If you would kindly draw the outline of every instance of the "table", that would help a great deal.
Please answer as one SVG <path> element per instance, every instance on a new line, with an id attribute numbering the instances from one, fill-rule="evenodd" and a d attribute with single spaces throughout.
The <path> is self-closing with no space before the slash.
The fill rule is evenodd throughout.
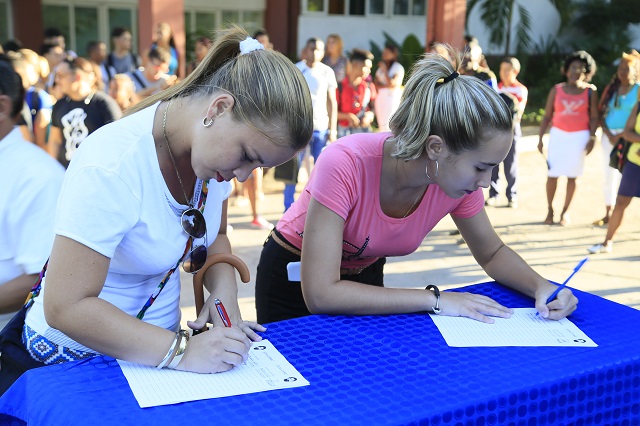
<path id="1" fill-rule="evenodd" d="M 11 424 L 9 415 L 14 415 L 13 424 L 48 425 L 86 424 L 95 425 L 225 424 L 232 425 L 368 425 L 535 425 L 604 424 L 639 425 L 640 419 L 640 311 L 574 289 L 580 301 L 579 309 L 569 318 L 598 344 L 597 348 L 551 347 L 449 348 L 429 316 L 424 314 L 381 316 L 312 316 L 270 324 L 265 335 L 312 384 L 306 387 L 142 409 L 138 405 L 116 361 L 106 357 L 32 370 L 19 379 L 0 400 L 0 424 Z M 534 301 L 495 283 L 484 283 L 455 290 L 485 294 L 510 307 L 531 307 Z"/>

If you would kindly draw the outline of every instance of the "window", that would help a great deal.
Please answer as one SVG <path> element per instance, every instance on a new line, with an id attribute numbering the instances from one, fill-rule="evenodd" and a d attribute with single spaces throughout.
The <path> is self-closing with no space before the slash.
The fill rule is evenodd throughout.
<path id="1" fill-rule="evenodd" d="M 310 12 L 324 12 L 325 8 L 324 7 L 324 0 L 307 0 L 307 11 Z"/>
<path id="2" fill-rule="evenodd" d="M 384 14 L 385 12 L 385 0 L 369 0 L 369 14 Z"/>
<path id="3" fill-rule="evenodd" d="M 131 31 L 133 38 L 133 46 L 137 46 L 137 16 L 136 7 L 124 4 L 119 6 L 102 4 L 94 6 L 82 5 L 76 5 L 71 1 L 69 5 L 47 3 L 42 6 L 44 28 L 51 27 L 56 27 L 64 34 L 67 48 L 73 50 L 81 56 L 85 56 L 87 43 L 91 41 L 105 41 L 110 50 L 110 35 L 113 28 L 120 26 L 125 27 Z"/>
<path id="4" fill-rule="evenodd" d="M 2 43 L 11 38 L 12 35 L 9 27 L 11 22 L 10 15 L 9 2 L 5 0 L 0 0 L 0 41 Z"/>
<path id="5" fill-rule="evenodd" d="M 426 7 L 425 0 L 393 0 L 393 15 L 403 15 L 424 16 Z"/>
<path id="6" fill-rule="evenodd" d="M 359 15 L 364 16 L 365 14 L 365 0 L 349 0 L 349 15 Z"/>
<path id="7" fill-rule="evenodd" d="M 424 0 L 413 0 L 412 15 L 417 16 L 424 16 L 426 13 L 426 1 Z"/>
<path id="8" fill-rule="evenodd" d="M 195 26 L 194 31 L 196 38 L 200 36 L 204 36 L 213 37 L 213 32 L 216 27 L 215 17 L 215 13 L 211 12 L 195 12 Z"/>
<path id="9" fill-rule="evenodd" d="M 393 14 L 396 15 L 408 15 L 408 6 L 409 0 L 394 0 L 393 3 Z"/>
<path id="10" fill-rule="evenodd" d="M 84 7 L 74 7 L 75 21 L 75 39 L 76 53 L 81 56 L 86 55 L 86 47 L 89 42 L 99 40 L 98 29 L 98 12 L 96 8 Z"/>
<path id="11" fill-rule="evenodd" d="M 331 14 L 338 14 L 343 15 L 345 12 L 345 0 L 329 0 L 329 8 L 328 13 Z"/>
<path id="12" fill-rule="evenodd" d="M 263 12 L 259 11 L 243 11 L 242 16 L 242 25 L 249 34 L 252 35 L 259 29 L 263 27 L 264 18 L 263 16 Z"/>
<path id="13" fill-rule="evenodd" d="M 42 5 L 43 21 L 43 28 L 54 27 L 58 28 L 65 36 L 65 39 L 68 50 L 70 48 L 75 50 L 75 46 L 72 46 L 70 28 L 70 10 L 68 6 L 56 5 Z"/>
<path id="14" fill-rule="evenodd" d="M 425 16 L 426 10 L 426 0 L 303 0 L 302 5 L 303 9 L 303 13 L 326 13 L 330 15 L 362 16 L 373 15 L 385 15 L 389 14 L 399 16 Z"/>

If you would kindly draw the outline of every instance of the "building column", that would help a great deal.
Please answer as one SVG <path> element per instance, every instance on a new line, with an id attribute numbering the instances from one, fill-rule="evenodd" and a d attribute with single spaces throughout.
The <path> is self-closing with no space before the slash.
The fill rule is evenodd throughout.
<path id="1" fill-rule="evenodd" d="M 265 28 L 268 32 L 271 43 L 274 45 L 274 49 L 290 57 L 296 57 L 298 26 L 298 21 L 301 10 L 299 0 L 267 0 L 265 10 Z"/>
<path id="2" fill-rule="evenodd" d="M 465 20 L 467 0 L 429 0 L 427 14 L 427 44 L 435 41 L 449 44 L 455 48 L 460 49 L 464 46 Z"/>
<path id="3" fill-rule="evenodd" d="M 184 78 L 186 65 L 186 40 L 184 16 L 184 0 L 138 0 L 138 50 L 141 54 L 149 49 L 155 37 L 155 29 L 157 24 L 161 22 L 166 22 L 171 26 L 173 33 L 177 51 L 180 57 L 180 67 L 177 74 Z"/>
<path id="4" fill-rule="evenodd" d="M 43 41 L 43 24 L 42 5 L 41 0 L 21 0 L 11 2 L 13 13 L 14 37 L 21 41 L 25 48 L 31 49 L 39 53 L 40 47 Z"/>

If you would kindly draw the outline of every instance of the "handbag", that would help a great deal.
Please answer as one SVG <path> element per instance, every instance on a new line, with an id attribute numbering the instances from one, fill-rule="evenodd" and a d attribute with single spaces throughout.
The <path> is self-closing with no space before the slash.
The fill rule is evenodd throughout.
<path id="1" fill-rule="evenodd" d="M 610 156 L 609 166 L 622 172 L 627 160 L 627 154 L 631 145 L 631 144 L 624 139 L 620 138 L 611 151 Z"/>
<path id="2" fill-rule="evenodd" d="M 282 182 L 286 184 L 297 184 L 298 180 L 298 172 L 300 167 L 298 155 L 295 155 L 292 159 L 282 164 L 275 167 L 274 172 L 274 180 Z"/>

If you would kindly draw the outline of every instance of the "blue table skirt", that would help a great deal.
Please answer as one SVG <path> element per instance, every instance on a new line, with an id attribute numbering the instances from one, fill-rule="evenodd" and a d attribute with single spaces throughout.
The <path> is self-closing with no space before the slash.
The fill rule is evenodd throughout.
<path id="1" fill-rule="evenodd" d="M 574 289 L 580 301 L 579 309 L 569 318 L 598 344 L 597 348 L 543 347 L 449 348 L 429 316 L 424 314 L 381 316 L 312 316 L 270 324 L 265 335 L 310 382 L 311 386 L 140 409 L 116 361 L 105 357 L 32 370 L 19 379 L 0 400 L 0 424 L 59 425 L 145 425 L 186 424 L 269 425 L 501 425 L 640 424 L 640 311 Z M 509 307 L 531 307 L 534 301 L 495 283 L 485 283 L 457 289 L 486 295 Z"/>

